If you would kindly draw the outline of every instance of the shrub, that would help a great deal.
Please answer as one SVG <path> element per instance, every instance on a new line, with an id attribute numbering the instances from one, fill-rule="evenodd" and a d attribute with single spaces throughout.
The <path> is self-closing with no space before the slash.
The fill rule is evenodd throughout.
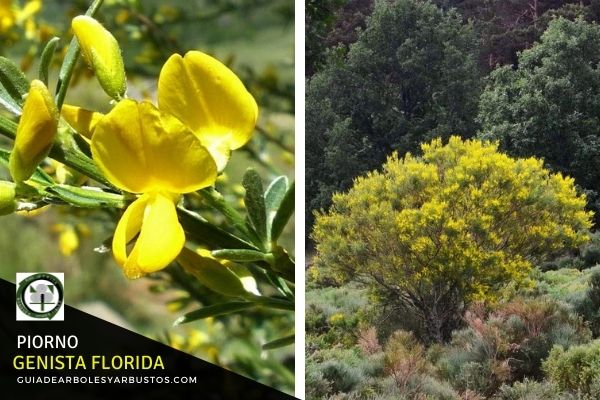
<path id="1" fill-rule="evenodd" d="M 583 249 L 582 254 L 582 258 L 584 265 L 588 268 L 600 264 L 600 232 L 595 232 L 591 237 L 590 243 L 586 245 Z"/>
<path id="2" fill-rule="evenodd" d="M 423 345 L 418 342 L 412 333 L 403 331 L 396 331 L 389 339 L 385 347 L 385 365 L 386 373 L 394 379 L 398 387 L 402 389 L 407 389 L 411 383 L 414 387 L 415 378 L 425 373 L 429 370 L 430 366 L 425 356 L 425 349 Z M 415 390 L 421 389 L 416 386 Z"/>
<path id="3" fill-rule="evenodd" d="M 516 160 L 498 152 L 495 144 L 473 140 L 468 142 L 453 136 L 445 146 L 439 139 L 422 145 L 423 155 L 417 158 L 409 154 L 402 159 L 395 155 L 389 158 L 382 171 L 376 171 L 357 179 L 349 193 L 334 195 L 332 210 L 318 216 L 314 234 L 317 245 L 316 268 L 327 270 L 340 281 L 357 280 L 367 282 L 386 299 L 419 315 L 427 329 L 426 336 L 431 341 L 449 340 L 452 331 L 460 325 L 465 305 L 477 299 L 495 299 L 506 283 L 523 281 L 532 266 L 531 261 L 540 261 L 566 247 L 579 246 L 587 241 L 591 214 L 584 211 L 585 198 L 576 193 L 573 180 L 545 170 L 542 161 L 533 158 Z"/>
<path id="4" fill-rule="evenodd" d="M 350 393 L 356 390 L 365 390 L 374 385 L 372 378 L 383 376 L 383 355 L 364 356 L 357 347 L 349 349 L 335 348 L 316 351 L 307 357 L 306 381 L 314 383 L 314 387 L 307 386 L 307 398 L 321 399 L 339 393 Z"/>
<path id="5" fill-rule="evenodd" d="M 315 370 L 314 365 L 309 363 L 306 368 L 305 382 L 306 392 L 307 399 L 319 399 L 326 398 L 328 394 L 332 391 L 331 383 L 324 377 L 323 372 L 319 370 Z"/>
<path id="6" fill-rule="evenodd" d="M 576 312 L 583 317 L 588 323 L 594 337 L 600 337 L 600 268 L 594 268 L 589 276 L 587 289 L 579 299 L 575 303 Z"/>
<path id="7" fill-rule="evenodd" d="M 351 286 L 316 289 L 310 291 L 310 295 L 307 295 L 306 310 L 306 320 L 307 344 L 310 349 L 319 348 L 328 348 L 335 345 L 340 345 L 349 348 L 356 344 L 356 334 L 359 330 L 359 324 L 363 322 L 368 323 L 372 316 L 376 315 L 368 304 L 367 291 Z"/>
<path id="8" fill-rule="evenodd" d="M 552 350 L 543 367 L 549 378 L 553 382 L 562 390 L 568 390 L 574 392 L 585 399 L 596 399 L 600 398 L 600 340 L 595 341 L 587 344 L 572 347 L 566 350 L 561 346 L 555 346 Z"/>
<path id="9" fill-rule="evenodd" d="M 491 395 L 502 385 L 526 378 L 542 378 L 541 366 L 553 345 L 558 344 L 567 347 L 583 343 L 590 339 L 590 332 L 581 319 L 573 314 L 571 308 L 564 304 L 547 298 L 535 299 L 516 299 L 501 305 L 491 311 L 479 306 L 474 306 L 466 313 L 465 320 L 468 326 L 465 330 L 456 332 L 450 345 L 440 357 L 436 364 L 440 375 L 450 381 L 456 389 L 463 391 L 468 389 L 487 396 Z"/>
<path id="10" fill-rule="evenodd" d="M 503 385 L 492 399 L 497 400 L 568 400 L 575 398 L 565 393 L 561 393 L 557 387 L 551 383 L 545 381 L 541 382 L 525 379 L 524 381 L 515 383 L 511 385 Z"/>
<path id="11" fill-rule="evenodd" d="M 379 342 L 376 329 L 373 327 L 369 327 L 360 329 L 357 342 L 359 347 L 364 354 L 370 355 L 375 354 L 381 352 L 382 348 Z"/>
<path id="12" fill-rule="evenodd" d="M 591 267 L 600 264 L 600 247 L 588 247 L 583 251 L 582 255 L 583 261 L 586 267 Z"/>

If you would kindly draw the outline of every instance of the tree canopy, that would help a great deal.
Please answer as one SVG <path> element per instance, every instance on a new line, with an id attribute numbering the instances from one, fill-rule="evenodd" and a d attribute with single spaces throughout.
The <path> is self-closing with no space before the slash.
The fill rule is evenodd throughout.
<path id="1" fill-rule="evenodd" d="M 480 101 L 479 119 L 482 125 L 480 137 L 500 140 L 502 149 L 516 156 L 538 156 L 543 158 L 549 167 L 573 177 L 587 191 L 591 209 L 600 209 L 599 193 L 600 189 L 600 68 L 600 27 L 594 23 L 588 23 L 581 19 L 573 21 L 560 18 L 551 22 L 539 43 L 519 55 L 519 65 L 517 69 L 506 66 L 493 71 Z"/>
<path id="2" fill-rule="evenodd" d="M 376 1 L 371 15 L 367 20 L 365 29 L 359 33 L 357 41 L 349 47 L 348 52 L 332 53 L 326 65 L 308 81 L 306 105 L 306 131 L 307 199 L 309 211 L 329 206 L 332 193 L 349 188 L 355 176 L 380 166 L 393 151 L 402 153 L 416 150 L 421 142 L 436 137 L 448 138 L 452 134 L 473 135 L 477 129 L 474 121 L 480 89 L 480 76 L 477 64 L 477 43 L 471 26 L 462 23 L 460 15 L 453 11 L 445 12 L 431 3 L 415 0 L 398 0 L 394 1 Z M 307 212 L 308 226 L 312 225 L 311 212 Z"/>

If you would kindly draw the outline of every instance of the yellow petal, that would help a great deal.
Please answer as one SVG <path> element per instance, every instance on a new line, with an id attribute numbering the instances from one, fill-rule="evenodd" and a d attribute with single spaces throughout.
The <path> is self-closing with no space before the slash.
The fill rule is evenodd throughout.
<path id="1" fill-rule="evenodd" d="M 222 141 L 214 140 L 212 141 L 206 141 L 202 144 L 204 144 L 216 163 L 217 169 L 219 172 L 223 171 L 227 164 L 231 155 L 231 150 L 228 142 L 223 140 Z"/>
<path id="2" fill-rule="evenodd" d="M 198 51 L 190 51 L 182 58 L 178 53 L 170 57 L 161 70 L 158 86 L 158 101 L 160 109 L 175 116 L 193 130 L 207 148 L 222 148 L 221 143 L 226 143 L 230 150 L 237 149 L 249 141 L 255 126 L 258 114 L 258 108 L 254 99 L 237 76 L 228 68 L 216 59 Z"/>
<path id="3" fill-rule="evenodd" d="M 58 118 L 58 112 L 53 99 L 45 85 L 40 80 L 33 80 L 24 105 L 23 112 L 17 130 L 15 141 L 9 162 L 9 171 L 16 182 L 27 180 L 33 173 L 41 161 L 45 158 L 51 147 L 57 130 Z"/>
<path id="4" fill-rule="evenodd" d="M 97 124 L 92 140 L 91 149 L 94 160 L 110 182 L 121 189 L 135 193 L 156 192 L 187 193 L 212 185 L 216 179 L 216 165 L 207 150 L 189 130 L 175 118 L 161 115 L 156 107 L 147 102 L 138 103 L 132 100 L 122 100 Z"/>
<path id="5" fill-rule="evenodd" d="M 126 78 L 123 60 L 121 54 L 120 48 L 114 36 L 92 17 L 82 15 L 75 17 L 72 21 L 72 28 L 80 45 L 83 57 L 88 64 L 95 72 L 100 84 L 107 94 L 115 99 L 121 99 L 126 91 Z"/>
<path id="6" fill-rule="evenodd" d="M 104 115 L 104 114 L 88 110 L 80 107 L 64 104 L 61 110 L 61 114 L 68 124 L 80 134 L 89 139 L 91 139 L 94 130 L 97 124 Z"/>
<path id="7" fill-rule="evenodd" d="M 118 263 L 123 267 L 125 275 L 131 279 L 140 277 L 144 274 L 157 271 L 165 267 L 177 257 L 185 243 L 185 237 L 183 229 L 179 223 L 176 212 L 175 199 L 169 195 L 157 193 L 144 195 L 130 206 L 119 223 L 120 229 L 118 227 L 113 240 L 113 252 Z M 137 232 L 141 232 L 130 254 L 126 255 L 126 243 L 134 237 Z M 133 210 L 126 216 L 127 212 L 133 208 Z"/>
<path id="8" fill-rule="evenodd" d="M 117 263 L 122 267 L 124 267 L 127 261 L 127 245 L 140 231 L 143 222 L 144 212 L 148 199 L 148 195 L 144 195 L 133 202 L 125 211 L 118 223 L 113 237 L 112 246 L 113 255 Z M 136 275 L 137 271 L 130 271 L 129 274 L 125 271 L 126 275 Z"/>

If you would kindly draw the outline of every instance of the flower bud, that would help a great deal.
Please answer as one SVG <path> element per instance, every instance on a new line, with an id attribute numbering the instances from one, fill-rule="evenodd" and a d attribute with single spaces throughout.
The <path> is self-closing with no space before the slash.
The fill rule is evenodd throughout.
<path id="1" fill-rule="evenodd" d="M 114 36 L 107 30 L 94 18 L 87 16 L 77 16 L 72 21 L 72 28 L 80 46 L 85 61 L 94 71 L 100 84 L 106 93 L 113 98 L 118 100 L 124 96 L 126 89 L 126 78 L 124 66 L 120 48 Z"/>
<path id="2" fill-rule="evenodd" d="M 16 207 L 15 194 L 15 184 L 11 182 L 4 181 L 0 181 L 0 216 L 10 214 L 15 211 Z"/>
<path id="3" fill-rule="evenodd" d="M 39 164 L 47 156 L 56 135 L 59 114 L 51 94 L 43 83 L 35 79 L 31 84 L 19 123 L 13 148 L 9 161 L 9 169 L 14 182 L 21 182 L 29 179 Z"/>

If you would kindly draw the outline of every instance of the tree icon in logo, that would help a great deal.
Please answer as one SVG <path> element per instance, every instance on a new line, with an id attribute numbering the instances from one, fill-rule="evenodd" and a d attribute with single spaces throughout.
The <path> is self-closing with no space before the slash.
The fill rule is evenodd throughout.
<path id="1" fill-rule="evenodd" d="M 63 304 L 64 289 L 61 281 L 53 273 L 35 273 L 18 282 L 16 300 L 18 308 L 24 315 L 37 319 L 45 319 L 52 320 L 61 309 Z"/>
<path id="2" fill-rule="evenodd" d="M 38 284 L 34 289 L 34 285 L 30 286 L 30 290 L 32 293 L 30 296 L 30 300 L 29 304 L 35 304 L 40 305 L 40 311 L 43 312 L 45 311 L 45 305 L 49 305 L 54 304 L 54 286 L 47 284 Z"/>

